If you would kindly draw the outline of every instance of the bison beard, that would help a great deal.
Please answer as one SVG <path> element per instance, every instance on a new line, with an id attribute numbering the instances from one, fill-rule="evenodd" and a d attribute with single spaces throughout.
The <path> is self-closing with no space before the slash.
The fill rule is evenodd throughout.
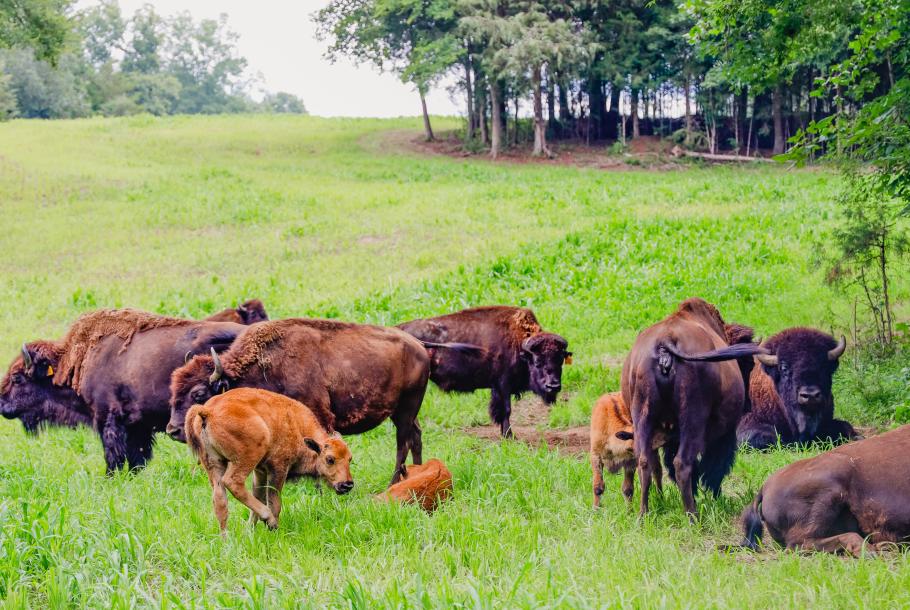
<path id="1" fill-rule="evenodd" d="M 491 420 L 499 426 L 503 436 L 510 436 L 511 399 L 529 390 L 541 397 L 547 404 L 553 404 L 561 388 L 562 365 L 572 356 L 567 350 L 567 341 L 558 335 L 544 332 L 531 309 L 503 306 L 492 306 L 475 308 L 433 318 L 415 320 L 397 325 L 401 329 L 423 341 L 451 342 L 456 341 L 481 347 L 481 351 L 430 350 L 431 364 L 430 378 L 442 391 L 469 392 L 487 388 L 491 390 L 489 409 Z"/>

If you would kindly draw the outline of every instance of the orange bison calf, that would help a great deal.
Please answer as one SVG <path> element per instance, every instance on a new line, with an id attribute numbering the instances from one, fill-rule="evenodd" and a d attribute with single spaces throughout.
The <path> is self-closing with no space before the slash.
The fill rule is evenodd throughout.
<path id="1" fill-rule="evenodd" d="M 326 479 L 338 494 L 345 494 L 354 487 L 350 472 L 351 454 L 346 444 L 340 437 L 328 434 L 310 410 L 300 402 L 269 391 L 249 388 L 238 388 L 213 397 L 203 405 L 196 405 L 189 410 L 186 420 L 186 432 L 189 445 L 207 472 L 213 491 L 213 506 L 223 536 L 226 529 L 228 512 L 225 488 L 238 500 L 251 509 L 250 521 L 262 520 L 272 529 L 277 528 L 281 505 L 280 493 L 287 480 L 307 476 Z M 246 487 L 245 482 L 250 473 L 254 473 L 252 494 Z"/>
<path id="2" fill-rule="evenodd" d="M 416 502 L 425 510 L 432 511 L 451 496 L 452 484 L 452 475 L 445 465 L 438 459 L 432 459 L 421 465 L 401 466 L 399 470 L 401 480 L 376 497 L 381 501 L 395 501 L 405 503 Z"/>
<path id="3" fill-rule="evenodd" d="M 591 445 L 590 453 L 593 476 L 594 507 L 599 507 L 601 498 L 605 488 L 602 470 L 606 467 L 610 473 L 617 473 L 620 469 L 624 470 L 622 492 L 627 501 L 631 501 L 634 490 L 634 480 L 637 463 L 634 457 L 633 444 L 633 426 L 630 410 L 623 400 L 621 391 L 602 395 L 592 409 L 590 429 Z M 657 432 L 652 442 L 655 453 L 652 460 L 655 465 L 652 475 L 653 480 L 659 491 L 662 491 L 662 470 L 656 456 L 656 449 L 664 445 L 666 437 L 662 432 Z"/>

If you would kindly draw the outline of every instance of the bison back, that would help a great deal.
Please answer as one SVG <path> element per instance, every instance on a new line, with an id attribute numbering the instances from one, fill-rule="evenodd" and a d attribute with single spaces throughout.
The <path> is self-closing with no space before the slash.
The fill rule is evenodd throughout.
<path id="1" fill-rule="evenodd" d="M 432 511 L 451 497 L 453 487 L 451 474 L 447 467 L 439 460 L 434 458 L 421 465 L 414 465 L 407 467 L 407 474 L 402 480 L 388 488 L 385 492 L 375 497 L 379 500 L 386 502 L 415 503 L 420 505 L 424 510 Z"/>

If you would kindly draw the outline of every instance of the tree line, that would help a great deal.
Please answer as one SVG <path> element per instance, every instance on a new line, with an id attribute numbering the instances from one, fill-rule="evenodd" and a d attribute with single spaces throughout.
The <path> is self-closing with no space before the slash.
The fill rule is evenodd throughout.
<path id="1" fill-rule="evenodd" d="M 67 2 L 55 0 L 12 0 L 0 9 L 0 47 L 0 72 L 0 118 L 71 118 L 95 115 L 118 116 L 147 112 L 155 115 L 254 112 L 306 113 L 302 100 L 288 93 L 267 94 L 257 103 L 250 95 L 256 80 L 247 74 L 247 62 L 237 51 L 237 35 L 229 28 L 226 16 L 196 21 L 187 11 L 170 16 L 159 15 L 151 5 L 145 5 L 130 16 L 124 16 L 116 0 L 107 0 L 74 13 Z"/>

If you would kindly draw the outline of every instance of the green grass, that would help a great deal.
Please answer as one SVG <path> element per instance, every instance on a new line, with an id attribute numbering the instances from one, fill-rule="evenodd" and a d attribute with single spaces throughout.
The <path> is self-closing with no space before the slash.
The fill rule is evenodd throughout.
<path id="1" fill-rule="evenodd" d="M 262 297 L 272 316 L 311 315 L 387 324 L 487 302 L 530 305 L 546 327 L 567 337 L 577 358 L 565 373 L 566 396 L 550 411 L 551 426 L 584 424 L 596 395 L 617 388 L 622 358 L 640 329 L 664 316 L 682 299 L 697 294 L 717 304 L 728 320 L 752 324 L 763 337 L 792 324 L 847 328 L 851 303 L 825 286 L 813 253 L 831 223 L 837 177 L 824 171 L 787 171 L 778 167 L 609 172 L 540 165 L 512 166 L 443 158 L 420 158 L 396 151 L 387 132 L 420 129 L 417 122 L 276 117 L 139 118 L 0 124 L 0 275 L 0 349 L 11 360 L 22 340 L 58 337 L 79 313 L 99 306 L 134 306 L 174 315 L 202 316 L 248 297 Z M 432 389 L 422 408 L 425 456 L 443 458 L 455 476 L 456 498 L 433 515 L 371 501 L 392 473 L 394 439 L 390 423 L 351 441 L 356 487 L 350 496 L 319 495 L 309 483 L 287 488 L 280 531 L 247 528 L 244 509 L 232 499 L 228 541 L 219 539 L 206 479 L 183 447 L 163 437 L 147 471 L 105 479 L 100 443 L 90 430 L 55 430 L 27 439 L 17 422 L 0 422 L 0 595 L 10 607 L 289 607 L 334 605 L 348 607 L 898 607 L 910 604 L 910 555 L 860 561 L 780 552 L 724 555 L 714 547 L 736 540 L 736 517 L 768 473 L 819 448 L 741 454 L 719 500 L 700 498 L 701 520 L 689 526 L 674 488 L 654 502 L 653 514 L 640 523 L 620 498 L 618 476 L 609 477 L 602 511 L 590 508 L 590 470 L 586 460 L 512 443 L 487 443 L 460 433 L 462 426 L 486 423 L 486 395 L 449 396 Z M 881 363 L 847 360 L 836 381 L 838 410 L 861 424 L 888 425 L 910 408 L 905 354 Z M 900 280 L 896 297 L 906 301 L 908 282 Z"/>

